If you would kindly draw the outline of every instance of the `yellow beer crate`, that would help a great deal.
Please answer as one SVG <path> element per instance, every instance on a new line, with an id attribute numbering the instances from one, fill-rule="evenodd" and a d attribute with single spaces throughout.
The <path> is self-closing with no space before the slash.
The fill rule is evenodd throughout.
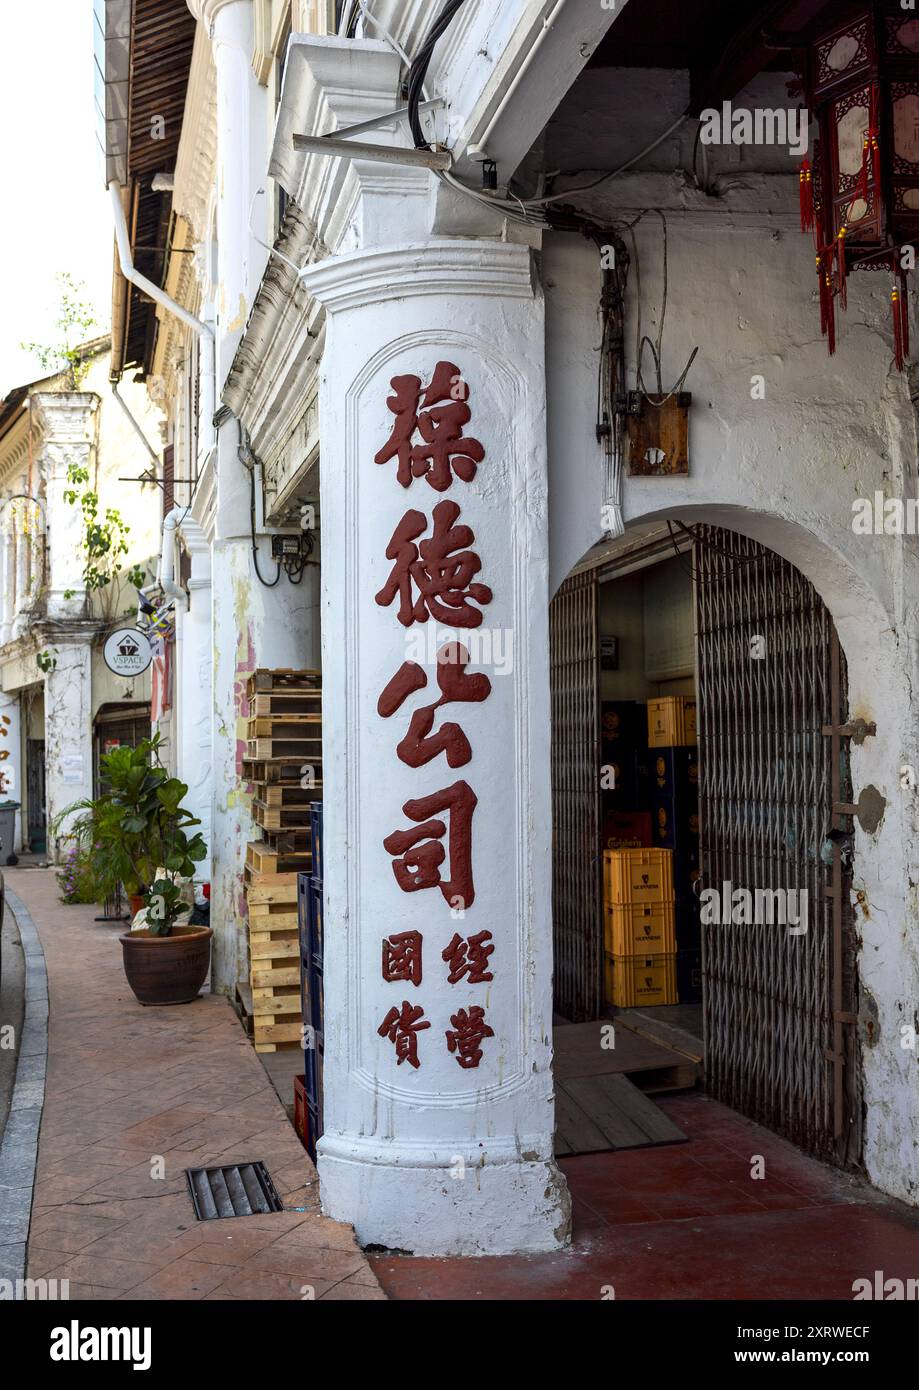
<path id="1" fill-rule="evenodd" d="M 674 898 L 672 856 L 672 850 L 655 848 L 633 848 L 627 849 L 605 850 L 603 856 L 604 906 L 645 905 L 673 902 Z"/>
<path id="2" fill-rule="evenodd" d="M 678 1003 L 676 973 L 676 954 L 644 956 L 615 956 L 607 952 L 605 956 L 605 994 L 607 1002 L 619 1007 L 651 1007 Z"/>
<path id="3" fill-rule="evenodd" d="M 604 909 L 604 949 L 613 956 L 655 956 L 676 953 L 675 906 L 673 902 L 639 905 L 610 905 Z"/>
<path id="4" fill-rule="evenodd" d="M 676 696 L 649 700 L 647 704 L 648 726 L 648 744 L 649 748 L 697 745 L 697 707 L 695 698 Z"/>

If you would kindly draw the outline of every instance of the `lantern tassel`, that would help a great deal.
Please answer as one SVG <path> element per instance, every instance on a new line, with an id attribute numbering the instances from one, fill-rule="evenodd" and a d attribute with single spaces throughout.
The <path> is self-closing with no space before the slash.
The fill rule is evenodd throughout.
<path id="1" fill-rule="evenodd" d="M 893 318 L 894 350 L 895 365 L 898 371 L 902 371 L 904 364 L 904 352 L 900 292 L 895 284 L 891 292 Z"/>
<path id="2" fill-rule="evenodd" d="M 816 259 L 818 275 L 821 323 L 821 334 L 827 338 L 829 355 L 834 355 L 836 346 L 835 310 L 834 306 L 831 276 L 829 272 L 829 262 L 824 266 L 824 257 L 819 253 Z"/>
<path id="3" fill-rule="evenodd" d="M 891 298 L 893 317 L 895 365 L 898 371 L 902 371 L 906 360 L 909 355 L 909 341 L 908 294 L 905 277 L 901 275 L 899 286 L 895 283 L 891 292 Z"/>
<path id="4" fill-rule="evenodd" d="M 835 244 L 840 302 L 843 309 L 847 308 L 847 270 L 845 244 L 846 229 L 843 225 L 838 232 Z"/>
<path id="5" fill-rule="evenodd" d="M 910 352 L 909 307 L 907 279 L 905 273 L 901 272 L 901 291 L 900 298 L 903 352 L 905 359 L 909 358 Z"/>
<path id="6" fill-rule="evenodd" d="M 802 232 L 812 231 L 815 227 L 815 213 L 812 169 L 809 159 L 805 157 L 800 167 L 799 176 L 799 193 L 801 228 Z"/>
<path id="7" fill-rule="evenodd" d="M 879 195 L 881 183 L 880 154 L 879 141 L 879 90 L 876 84 L 871 88 L 870 107 L 870 125 L 868 133 L 871 149 L 871 156 L 872 174 L 876 197 Z"/>

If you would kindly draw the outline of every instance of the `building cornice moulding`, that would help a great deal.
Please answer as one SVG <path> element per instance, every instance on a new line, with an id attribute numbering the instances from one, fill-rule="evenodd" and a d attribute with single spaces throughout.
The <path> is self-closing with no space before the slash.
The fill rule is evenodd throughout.
<path id="1" fill-rule="evenodd" d="M 495 241 L 440 238 L 396 247 L 376 247 L 339 256 L 310 268 L 302 277 L 310 291 L 328 308 L 336 311 L 366 304 L 428 295 L 473 295 L 533 298 L 534 278 L 530 249 L 525 245 Z"/>
<path id="2" fill-rule="evenodd" d="M 188 7 L 193 16 L 209 30 L 214 23 L 219 13 L 227 7 L 241 3 L 251 3 L 251 0 L 187 0 Z"/>

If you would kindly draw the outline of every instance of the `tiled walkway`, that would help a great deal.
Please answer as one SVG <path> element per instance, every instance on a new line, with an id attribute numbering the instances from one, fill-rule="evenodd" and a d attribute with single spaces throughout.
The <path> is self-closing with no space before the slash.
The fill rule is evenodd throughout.
<path id="1" fill-rule="evenodd" d="M 8 881 L 33 915 L 45 953 L 49 980 L 50 1026 L 47 1078 L 28 1251 L 28 1276 L 70 1281 L 71 1299 L 380 1299 L 385 1298 L 349 1228 L 319 1215 L 316 1173 L 227 1001 L 208 994 L 189 1005 L 154 1009 L 139 1006 L 124 979 L 118 926 L 93 922 L 98 908 L 61 905 L 51 870 L 8 870 Z M 275 1215 L 197 1222 L 186 1190 L 185 1167 L 264 1159 L 287 1209 Z"/>
<path id="2" fill-rule="evenodd" d="M 659 1099 L 661 1106 L 689 1137 L 687 1144 L 561 1159 L 573 1198 L 574 1238 L 572 1249 L 560 1254 L 471 1259 L 445 1259 L 372 1256 L 372 1263 L 388 1295 L 394 1299 L 581 1300 L 617 1299 L 852 1300 L 852 1281 L 881 1269 L 887 1278 L 919 1278 L 919 1213 L 880 1195 L 856 1179 L 814 1161 L 783 1140 L 698 1093 Z M 758 1154 L 766 1161 L 763 1179 L 751 1178 L 751 1159 Z"/>

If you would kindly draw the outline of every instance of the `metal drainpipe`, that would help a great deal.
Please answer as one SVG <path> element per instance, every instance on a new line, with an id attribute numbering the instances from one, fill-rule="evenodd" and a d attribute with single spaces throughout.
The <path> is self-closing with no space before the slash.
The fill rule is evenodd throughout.
<path id="1" fill-rule="evenodd" d="M 134 267 L 123 205 L 120 185 L 114 179 L 108 186 L 113 212 L 116 243 L 121 271 L 125 279 L 139 288 L 152 299 L 173 314 L 197 334 L 200 342 L 200 369 L 201 417 L 206 422 L 207 430 L 203 451 L 206 456 L 214 445 L 216 434 L 214 419 L 216 407 L 216 368 L 215 335 L 211 325 L 194 315 Z M 176 511 L 164 519 L 159 570 L 162 575 L 165 568 L 164 546 L 168 538 L 166 523 L 171 518 L 170 532 L 176 528 Z"/>
<path id="2" fill-rule="evenodd" d="M 193 330 L 199 336 L 201 347 L 201 416 L 207 422 L 208 436 L 205 442 L 204 453 L 208 453 L 213 444 L 213 422 L 216 398 L 215 359 L 215 340 L 213 327 L 192 313 L 134 267 L 122 200 L 121 187 L 115 180 L 108 184 L 114 219 L 116 243 L 121 271 L 124 277 Z"/>
<path id="3" fill-rule="evenodd" d="M 118 390 L 119 382 L 113 379 L 110 383 L 112 393 L 124 412 L 153 462 L 158 465 L 160 461 L 159 456 L 147 439 L 139 423 Z"/>

